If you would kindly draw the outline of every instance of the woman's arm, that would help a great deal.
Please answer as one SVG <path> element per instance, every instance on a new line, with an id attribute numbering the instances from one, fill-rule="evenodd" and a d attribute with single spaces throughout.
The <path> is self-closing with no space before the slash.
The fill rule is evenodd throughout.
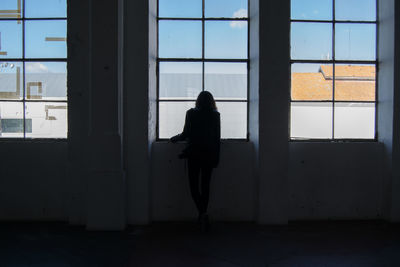
<path id="1" fill-rule="evenodd" d="M 190 124 L 189 113 L 189 109 L 186 113 L 185 122 L 183 132 L 179 134 L 172 137 L 171 137 L 170 141 L 173 143 L 175 143 L 179 141 L 184 141 L 189 136 Z"/>
<path id="2" fill-rule="evenodd" d="M 219 161 L 220 147 L 221 131 L 220 124 L 220 113 L 218 113 L 217 120 L 216 130 L 217 134 L 216 135 L 216 147 L 217 161 L 217 165 Z"/>

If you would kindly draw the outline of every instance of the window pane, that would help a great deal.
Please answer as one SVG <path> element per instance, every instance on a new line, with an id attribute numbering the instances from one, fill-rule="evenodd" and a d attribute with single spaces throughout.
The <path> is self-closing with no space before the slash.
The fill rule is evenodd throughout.
<path id="1" fill-rule="evenodd" d="M 332 20 L 332 0 L 291 0 L 291 18 L 301 20 Z"/>
<path id="2" fill-rule="evenodd" d="M 182 132 L 183 130 L 185 119 L 186 111 L 194 107 L 195 103 L 193 102 L 159 102 L 159 138 L 169 138 L 173 136 Z"/>
<path id="3" fill-rule="evenodd" d="M 37 138 L 67 138 L 67 103 L 54 103 L 49 102 L 43 103 L 27 102 L 25 105 L 25 114 L 27 121 L 31 120 L 32 128 L 32 132 L 26 132 L 26 137 Z"/>
<path id="4" fill-rule="evenodd" d="M 324 60 L 328 60 L 332 59 L 332 23 L 310 23 L 293 22 L 291 25 L 291 59 L 307 59 Z"/>
<path id="5" fill-rule="evenodd" d="M 238 99 L 247 100 L 247 63 L 205 63 L 205 90 L 210 91 L 213 95 L 215 99 Z"/>
<path id="6" fill-rule="evenodd" d="M 0 102 L 0 138 L 23 137 L 23 104 L 19 102 Z"/>
<path id="7" fill-rule="evenodd" d="M 291 73 L 291 96 L 292 100 L 306 100 L 310 101 L 323 100 L 332 100 L 332 87 L 333 82 L 332 71 L 332 65 L 330 64 L 320 65 L 322 64 L 292 64 Z"/>
<path id="8" fill-rule="evenodd" d="M 21 62 L 0 62 L 0 99 L 21 99 L 23 95 L 22 76 L 23 66 Z"/>
<path id="9" fill-rule="evenodd" d="M 43 21 L 25 21 L 25 31 L 26 35 L 25 44 L 25 56 L 28 58 L 66 58 L 67 56 L 66 35 L 67 25 L 65 20 L 58 20 L 52 21 L 47 20 Z"/>
<path id="10" fill-rule="evenodd" d="M 335 65 L 335 100 L 342 101 L 375 101 L 375 65 Z"/>
<path id="11" fill-rule="evenodd" d="M 336 24 L 335 50 L 335 56 L 337 60 L 376 60 L 375 52 L 376 53 L 376 24 Z"/>
<path id="12" fill-rule="evenodd" d="M 248 17 L 248 0 L 205 0 L 205 17 L 214 17 L 235 18 L 241 18 Z"/>
<path id="13" fill-rule="evenodd" d="M 32 17 L 36 18 L 45 17 L 43 18 L 52 17 L 67 17 L 66 6 L 66 0 L 25 0 L 25 16 L 29 18 L 33 18 Z"/>
<path id="14" fill-rule="evenodd" d="M 245 59 L 247 58 L 247 21 L 207 21 L 205 25 L 205 57 L 208 58 Z"/>
<path id="15" fill-rule="evenodd" d="M 202 54 L 202 26 L 201 22 L 197 21 L 159 21 L 159 57 L 164 58 L 201 58 Z"/>
<path id="16" fill-rule="evenodd" d="M 22 16 L 22 0 L 1 0 L 0 5 L 0 18 L 21 18 Z"/>
<path id="17" fill-rule="evenodd" d="M 25 64 L 25 70 L 26 74 L 25 79 L 25 95 L 26 99 L 35 100 L 39 100 L 43 99 L 48 100 L 67 100 L 67 73 L 66 62 L 29 62 Z"/>
<path id="18" fill-rule="evenodd" d="M 195 100 L 202 89 L 202 62 L 160 62 L 159 95 L 159 99 L 191 99 Z"/>
<path id="19" fill-rule="evenodd" d="M 370 139 L 374 139 L 375 125 L 375 103 L 335 103 L 335 138 L 351 138 Z"/>
<path id="20" fill-rule="evenodd" d="M 22 25 L 21 21 L 0 21 L 0 58 L 22 58 Z"/>
<path id="21" fill-rule="evenodd" d="M 221 125 L 221 138 L 246 138 L 247 128 L 247 102 L 217 102 L 217 108 L 220 113 Z"/>
<path id="22" fill-rule="evenodd" d="M 335 16 L 337 20 L 347 20 L 368 21 L 376 21 L 376 0 L 336 0 L 335 7 Z"/>
<path id="23" fill-rule="evenodd" d="M 296 139 L 325 139 L 332 138 L 332 103 L 313 103 L 311 102 L 303 103 L 296 102 L 298 103 L 291 103 L 291 123 L 290 134 L 291 138 Z"/>
<path id="24" fill-rule="evenodd" d="M 159 0 L 159 17 L 179 17 L 194 18 L 198 18 L 202 17 L 202 0 Z"/>

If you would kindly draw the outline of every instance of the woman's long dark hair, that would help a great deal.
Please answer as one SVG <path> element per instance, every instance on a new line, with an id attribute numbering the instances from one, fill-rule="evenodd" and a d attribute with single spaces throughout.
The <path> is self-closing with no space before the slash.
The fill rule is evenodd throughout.
<path id="1" fill-rule="evenodd" d="M 202 91 L 198 96 L 197 98 L 195 107 L 199 109 L 206 110 L 217 110 L 217 107 L 214 99 L 212 94 L 210 92 L 206 91 Z"/>

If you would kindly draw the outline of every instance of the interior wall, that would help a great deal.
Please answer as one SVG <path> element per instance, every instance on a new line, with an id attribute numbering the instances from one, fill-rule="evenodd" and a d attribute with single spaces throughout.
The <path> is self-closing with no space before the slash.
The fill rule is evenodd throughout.
<path id="1" fill-rule="evenodd" d="M 359 143 L 300 143 L 292 142 L 290 148 L 288 193 L 289 199 L 289 220 L 323 220 L 334 219 L 338 220 L 353 219 L 377 219 L 382 218 L 382 189 L 383 185 L 382 174 L 382 160 L 383 148 L 382 144 L 373 142 Z"/>
<path id="2" fill-rule="evenodd" d="M 149 69 L 149 45 L 154 45 L 155 39 L 150 44 L 149 37 L 149 5 L 154 5 L 155 1 L 125 1 L 125 20 L 124 69 L 124 113 L 125 117 L 124 130 L 124 168 L 126 172 L 127 214 L 127 221 L 131 224 L 145 224 L 149 223 L 150 213 L 150 156 L 149 152 L 151 144 L 149 141 Z M 150 13 L 150 16 L 154 17 L 154 13 Z M 156 74 L 152 72 L 153 77 Z"/>
<path id="3" fill-rule="evenodd" d="M 389 193 L 388 194 L 392 196 L 390 201 L 390 211 L 389 220 L 393 222 L 400 222 L 400 165 L 398 164 L 400 160 L 400 127 L 399 123 L 400 119 L 400 75 L 399 77 L 400 66 L 400 5 L 399 1 L 387 1 L 380 4 L 387 3 L 388 9 L 393 8 L 388 13 L 390 16 L 390 20 L 394 25 L 394 40 L 390 39 L 391 45 L 393 45 L 394 50 L 393 55 L 394 62 L 393 63 L 394 67 L 392 71 L 394 76 L 393 93 L 393 127 L 393 155 L 392 164 L 393 168 L 392 181 Z"/>
<path id="4" fill-rule="evenodd" d="M 218 168 L 214 169 L 211 181 L 209 212 L 214 220 L 233 221 L 255 221 L 256 189 L 257 191 L 255 180 L 252 174 L 253 170 L 254 152 L 252 144 L 247 142 L 227 143 L 221 143 L 221 159 Z M 178 159 L 178 155 L 184 147 L 183 143 L 177 144 L 173 144 L 165 142 L 158 142 L 153 144 L 152 159 L 152 185 L 151 190 L 152 194 L 152 221 L 163 221 L 192 220 L 198 216 L 193 200 L 191 199 L 187 174 L 187 164 L 186 160 Z"/>
<path id="5" fill-rule="evenodd" d="M 256 78 L 250 82 L 259 86 L 259 96 L 253 94 L 251 100 L 260 105 L 259 116 L 251 116 L 253 127 L 258 121 L 260 128 L 252 127 L 257 139 L 246 142 L 224 142 L 221 151 L 221 164 L 214 174 L 210 204 L 210 215 L 217 220 L 256 221 L 263 223 L 285 223 L 289 220 L 340 219 L 368 219 L 381 218 L 382 211 L 387 205 L 382 201 L 388 194 L 382 188 L 382 174 L 387 170 L 382 159 L 384 148 L 380 143 L 288 143 L 289 33 L 289 1 L 260 1 L 259 14 L 260 37 L 259 74 L 259 85 Z M 87 217 L 88 185 L 87 143 L 90 130 L 89 93 L 89 47 L 91 35 L 89 29 L 90 1 L 75 1 L 69 0 L 68 60 L 69 70 L 69 121 L 70 137 L 68 142 L 0 142 L 2 167 L 0 171 L 0 220 L 68 220 L 72 223 L 84 224 Z M 124 129 L 123 152 L 126 181 L 124 185 L 127 196 L 126 218 L 130 224 L 144 224 L 155 221 L 189 220 L 196 217 L 194 206 L 190 198 L 183 161 L 176 159 L 183 144 L 174 145 L 163 142 L 154 142 L 154 112 L 150 121 L 151 134 L 149 130 L 149 103 L 151 99 L 149 88 L 154 72 L 149 61 L 149 47 L 154 47 L 155 37 L 149 38 L 149 7 L 147 1 L 125 1 L 124 88 Z M 385 118 L 379 117 L 379 121 L 385 122 Z M 259 161 L 259 168 L 253 163 Z M 101 212 L 101 205 L 96 208 Z"/>
<path id="6" fill-rule="evenodd" d="M 281 88 L 288 88 L 290 75 L 288 62 L 289 48 L 281 44 L 289 42 L 289 26 L 285 23 L 289 17 L 289 1 L 275 2 L 269 1 L 250 11 L 254 15 L 252 23 L 260 23 L 260 36 L 252 33 L 251 48 L 252 66 L 259 67 L 260 79 L 258 84 L 258 74 L 251 68 L 250 75 L 250 142 L 227 142 L 223 145 L 231 153 L 221 153 L 221 161 L 230 164 L 223 164 L 216 170 L 213 187 L 214 192 L 219 192 L 210 200 L 210 214 L 218 220 L 253 220 L 262 223 L 280 224 L 292 220 L 363 219 L 382 219 L 382 161 L 383 149 L 381 144 L 376 142 L 344 143 L 300 142 L 288 142 L 288 91 Z M 154 143 L 152 154 L 152 185 L 151 189 L 152 209 L 152 220 L 187 220 L 196 216 L 194 207 L 190 198 L 184 164 L 175 157 L 183 146 L 176 146 L 163 142 Z M 259 9 L 261 14 L 270 14 L 259 21 L 255 20 Z M 231 167 L 241 166 L 239 170 L 231 173 Z M 266 49 L 257 53 L 258 41 L 260 47 Z M 287 26 L 277 28 L 277 21 Z M 270 36 L 274 36 L 275 43 L 269 42 Z M 220 181 L 229 181 L 229 191 L 226 184 Z M 253 163 L 259 159 L 260 167 Z M 238 210 L 236 200 L 242 204 Z M 251 24 L 252 29 L 258 29 L 255 25 Z"/>
<path id="7" fill-rule="evenodd" d="M 66 200 L 68 195 L 66 174 L 67 166 L 67 143 L 63 141 L 59 142 L 17 142 L 13 141 L 11 142 L 0 142 L 0 150 L 4 152 L 0 154 L 0 161 L 2 165 L 0 169 L 0 220 L 9 220 L 13 221 L 20 220 L 38 221 L 43 220 L 59 221 L 67 219 L 67 202 Z"/>
<path id="8" fill-rule="evenodd" d="M 378 57 L 380 58 L 378 84 L 378 100 L 379 102 L 377 115 L 378 117 L 378 136 L 379 140 L 383 145 L 383 180 L 384 184 L 383 193 L 385 197 L 383 199 L 383 211 L 385 218 L 390 218 L 391 201 L 392 167 L 393 130 L 393 115 L 394 103 L 393 99 L 394 91 L 394 74 L 393 70 L 394 66 L 394 0 L 381 0 L 379 3 L 379 15 L 380 19 L 379 28 L 379 35 Z"/>
<path id="9" fill-rule="evenodd" d="M 287 184 L 288 180 L 288 160 L 289 152 L 288 141 L 289 97 L 290 75 L 289 67 L 290 51 L 290 0 L 282 1 L 259 1 L 259 71 L 259 137 L 258 158 L 259 162 L 258 175 L 258 209 L 257 222 L 265 224 L 286 224 L 288 220 Z"/>
<path id="10" fill-rule="evenodd" d="M 68 75 L 67 79 L 68 85 L 68 150 L 64 153 L 68 153 L 67 171 L 68 189 L 69 193 L 66 200 L 68 208 L 67 216 L 68 220 L 71 224 L 84 224 L 87 216 L 86 202 L 88 171 L 87 173 L 88 157 L 87 137 L 89 133 L 89 89 L 90 85 L 89 78 L 90 74 L 89 67 L 90 58 L 89 47 L 91 41 L 90 36 L 90 0 L 75 1 L 69 0 L 67 10 L 69 19 L 67 23 L 68 30 L 67 34 L 68 44 Z"/>

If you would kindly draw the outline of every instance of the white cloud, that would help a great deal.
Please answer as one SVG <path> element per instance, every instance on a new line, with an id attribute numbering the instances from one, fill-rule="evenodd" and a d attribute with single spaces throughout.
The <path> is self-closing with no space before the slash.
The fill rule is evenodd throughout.
<path id="1" fill-rule="evenodd" d="M 241 18 L 246 17 L 248 16 L 247 11 L 246 9 L 241 8 L 233 13 L 233 17 L 236 18 Z M 230 27 L 234 28 L 238 28 L 240 29 L 246 27 L 247 23 L 244 21 L 233 21 L 231 22 L 230 23 Z"/>
<path id="2" fill-rule="evenodd" d="M 30 63 L 26 64 L 26 71 L 32 73 L 45 73 L 49 72 L 48 67 L 43 64 L 39 62 L 32 62 L 34 63 Z"/>
<path id="3" fill-rule="evenodd" d="M 233 17 L 236 18 L 240 18 L 247 17 L 247 10 L 242 8 L 240 9 L 235 12 L 234 11 Z"/>

